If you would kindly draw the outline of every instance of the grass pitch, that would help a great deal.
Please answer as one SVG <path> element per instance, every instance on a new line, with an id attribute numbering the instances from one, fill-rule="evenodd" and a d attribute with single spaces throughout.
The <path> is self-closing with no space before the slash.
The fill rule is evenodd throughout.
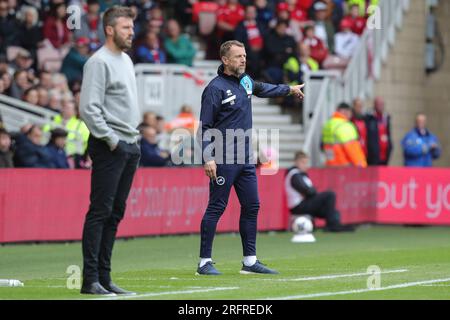
<path id="1" fill-rule="evenodd" d="M 258 258 L 270 267 L 278 270 L 281 275 L 240 275 L 241 261 L 241 247 L 239 234 L 216 235 L 213 253 L 217 268 L 225 275 L 216 277 L 200 277 L 194 275 L 198 260 L 199 235 L 144 238 L 116 241 L 113 257 L 113 278 L 117 284 L 138 293 L 134 299 L 357 299 L 450 299 L 450 228 L 440 227 L 413 228 L 384 226 L 360 227 L 354 234 L 335 234 L 316 232 L 317 243 L 311 244 L 294 244 L 290 243 L 291 233 L 263 233 L 258 236 Z M 82 265 L 81 244 L 77 242 L 64 244 L 25 244 L 0 246 L 0 279 L 20 279 L 26 286 L 13 288 L 0 287 L 0 299 L 92 299 L 96 297 L 80 295 L 78 289 L 67 289 L 68 276 L 67 269 L 70 265 Z M 374 265 L 381 269 L 379 290 L 368 290 L 367 282 L 377 283 L 367 272 L 367 268 Z M 118 297 L 125 300 L 131 297 Z"/>

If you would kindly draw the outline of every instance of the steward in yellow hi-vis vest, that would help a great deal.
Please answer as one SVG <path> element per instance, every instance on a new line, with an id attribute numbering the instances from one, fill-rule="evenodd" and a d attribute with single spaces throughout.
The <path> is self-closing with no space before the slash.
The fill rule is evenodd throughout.
<path id="1" fill-rule="evenodd" d="M 351 118 L 351 107 L 347 104 L 344 103 L 339 106 L 337 112 L 335 112 L 331 119 L 324 125 L 322 132 L 322 147 L 326 155 L 326 166 L 336 167 L 349 166 L 367 167 L 367 161 L 359 141 L 359 138 L 357 130 L 354 125 L 349 119 Z"/>
<path id="2" fill-rule="evenodd" d="M 47 125 L 43 127 L 44 132 L 48 132 L 55 128 L 64 128 L 68 133 L 66 145 L 65 149 L 67 156 L 84 155 L 87 147 L 87 141 L 89 137 L 89 131 L 84 122 L 74 114 L 65 119 L 64 120 L 64 115 L 57 115 L 53 118 L 52 123 Z"/>

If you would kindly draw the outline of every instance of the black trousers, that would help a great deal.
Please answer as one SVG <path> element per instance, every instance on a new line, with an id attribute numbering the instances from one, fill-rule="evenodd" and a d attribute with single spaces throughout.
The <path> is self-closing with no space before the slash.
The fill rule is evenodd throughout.
<path id="1" fill-rule="evenodd" d="M 128 144 L 121 141 L 113 152 L 105 142 L 96 138 L 91 135 L 88 142 L 88 152 L 92 159 L 90 206 L 85 219 L 82 241 L 83 261 L 83 282 L 87 284 L 98 281 L 105 283 L 110 282 L 111 262 L 111 256 L 118 226 L 124 215 L 127 200 L 140 157 L 140 147 L 136 144 Z"/>
<path id="2" fill-rule="evenodd" d="M 298 206 L 291 210 L 291 214 L 300 215 L 307 214 L 316 217 L 326 219 L 326 227 L 332 227 L 340 225 L 340 213 L 336 209 L 336 196 L 334 192 L 330 191 L 319 193 L 312 197 L 303 200 Z"/>

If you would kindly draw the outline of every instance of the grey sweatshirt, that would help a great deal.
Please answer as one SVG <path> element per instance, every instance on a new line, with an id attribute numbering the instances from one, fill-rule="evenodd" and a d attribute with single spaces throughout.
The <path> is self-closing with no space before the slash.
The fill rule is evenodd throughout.
<path id="1" fill-rule="evenodd" d="M 133 64 L 130 58 L 127 54 L 122 52 L 118 54 L 111 51 L 107 48 L 103 46 L 88 60 L 84 67 L 82 85 L 80 99 L 80 116 L 87 126 L 93 136 L 106 142 L 112 150 L 120 140 L 130 143 L 135 143 L 140 132 L 136 129 L 140 121 L 140 112 L 137 97 L 137 91 L 135 73 Z"/>

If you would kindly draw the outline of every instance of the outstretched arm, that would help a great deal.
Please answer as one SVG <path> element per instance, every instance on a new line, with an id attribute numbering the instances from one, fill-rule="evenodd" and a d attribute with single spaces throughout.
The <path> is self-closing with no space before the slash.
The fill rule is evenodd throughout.
<path id="1" fill-rule="evenodd" d="M 289 95 L 293 95 L 303 100 L 304 95 L 301 89 L 306 85 L 302 84 L 303 85 L 290 86 L 282 84 L 283 85 L 275 85 L 267 83 L 254 81 L 254 94 L 258 97 L 264 98 L 281 97 Z"/>

